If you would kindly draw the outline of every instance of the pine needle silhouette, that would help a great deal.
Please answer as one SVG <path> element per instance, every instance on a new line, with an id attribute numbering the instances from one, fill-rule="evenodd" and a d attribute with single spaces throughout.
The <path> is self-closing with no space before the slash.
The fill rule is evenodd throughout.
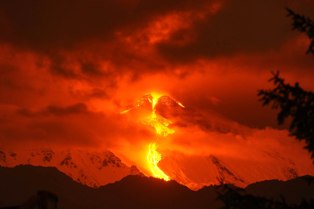
<path id="1" fill-rule="evenodd" d="M 272 72 L 273 76 L 270 80 L 274 84 L 275 88 L 268 90 L 259 90 L 258 95 L 264 106 L 271 105 L 273 109 L 280 109 L 277 118 L 278 124 L 284 124 L 288 118 L 290 119 L 289 130 L 290 134 L 300 140 L 304 140 L 306 144 L 305 148 L 311 153 L 312 160 L 314 157 L 314 92 L 303 90 L 297 82 L 293 86 L 284 82 L 284 79 L 280 77 L 279 72 Z M 299 14 L 288 8 L 287 7 L 288 16 L 292 17 L 293 23 L 292 22 L 293 29 L 301 32 L 306 33 L 311 42 L 306 53 L 314 55 L 314 22 L 309 18 L 303 15 Z"/>
<path id="2" fill-rule="evenodd" d="M 314 55 L 314 21 L 310 19 L 310 18 L 303 15 L 301 15 L 288 8 L 287 7 L 288 16 L 292 17 L 293 21 L 292 26 L 293 26 L 293 30 L 297 30 L 301 32 L 306 33 L 311 42 L 308 49 L 306 53 Z"/>
<path id="3" fill-rule="evenodd" d="M 270 80 L 276 86 L 272 89 L 268 90 L 259 90 L 258 93 L 260 100 L 263 104 L 263 106 L 272 105 L 272 108 L 280 110 L 277 116 L 277 120 L 279 124 L 283 124 L 289 117 L 291 120 L 289 127 L 290 135 L 295 136 L 299 140 L 304 140 L 306 144 L 305 148 L 310 152 L 313 159 L 314 159 L 314 93 L 303 89 L 296 82 L 293 86 L 289 84 L 285 83 L 284 79 L 280 77 L 279 72 L 273 72 L 273 76 Z"/>

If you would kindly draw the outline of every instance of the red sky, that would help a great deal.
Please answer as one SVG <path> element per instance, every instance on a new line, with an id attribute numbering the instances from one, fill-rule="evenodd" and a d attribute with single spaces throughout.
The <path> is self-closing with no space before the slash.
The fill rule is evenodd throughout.
<path id="1" fill-rule="evenodd" d="M 206 137 L 221 133 L 236 134 L 232 129 L 255 132 L 249 138 L 259 139 L 277 135 L 270 131 L 268 127 L 277 128 L 275 112 L 262 106 L 258 101 L 257 90 L 272 86 L 267 81 L 271 76 L 271 71 L 279 70 L 284 78 L 291 83 L 298 81 L 305 89 L 314 90 L 314 57 L 305 54 L 309 41 L 305 36 L 291 29 L 291 19 L 286 16 L 285 8 L 289 7 L 297 12 L 314 18 L 314 2 L 310 0 L 244 0 L 240 1 L 222 0 L 119 0 L 112 1 L 98 0 L 39 0 L 27 1 L 11 0 L 0 2 L 0 146 L 28 146 L 39 145 L 118 149 L 123 152 L 133 146 L 141 146 L 142 142 L 149 141 L 153 134 L 149 128 L 143 126 L 118 113 L 143 95 L 151 91 L 164 92 L 182 102 L 190 112 L 185 117 L 184 125 L 200 139 L 193 144 L 191 152 L 199 150 L 195 147 L 213 147 L 212 141 L 203 141 Z M 180 131 L 182 127 L 178 127 L 178 143 L 172 146 L 179 150 L 187 144 L 191 144 L 192 137 L 180 141 Z M 224 122 L 228 124 L 223 132 L 220 127 Z M 219 135 L 218 141 L 223 143 Z"/>

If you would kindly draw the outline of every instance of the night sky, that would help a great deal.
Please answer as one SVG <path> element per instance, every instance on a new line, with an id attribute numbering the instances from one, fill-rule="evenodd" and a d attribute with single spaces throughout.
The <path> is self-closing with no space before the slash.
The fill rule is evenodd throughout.
<path id="1" fill-rule="evenodd" d="M 176 131 L 166 148 L 189 153 L 213 151 L 222 152 L 236 152 L 243 144 L 243 138 L 250 140 L 250 146 L 268 146 L 271 140 L 266 142 L 261 139 L 288 138 L 288 132 L 276 125 L 276 112 L 269 107 L 263 107 L 256 94 L 259 89 L 270 88 L 272 84 L 268 82 L 272 71 L 279 70 L 287 82 L 293 83 L 298 81 L 303 88 L 314 91 L 314 57 L 305 53 L 310 41 L 304 34 L 292 30 L 291 18 L 287 17 L 286 6 L 304 15 L 314 18 L 314 1 L 308 0 L 167 0 L 33 0 L 29 1 L 11 0 L 1 0 L 0 5 L 0 147 L 13 147 L 54 146 L 111 149 L 128 155 L 150 141 L 155 136 L 152 130 L 138 122 L 135 115 L 120 115 L 121 111 L 131 106 L 138 99 L 149 92 L 159 92 L 172 97 L 184 104 L 187 112 L 173 118 Z M 136 157 L 130 159 L 136 161 Z"/>

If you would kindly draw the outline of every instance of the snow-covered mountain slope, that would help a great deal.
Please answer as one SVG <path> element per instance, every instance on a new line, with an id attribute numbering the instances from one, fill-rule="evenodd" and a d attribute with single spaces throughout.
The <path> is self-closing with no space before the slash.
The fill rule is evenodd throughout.
<path id="1" fill-rule="evenodd" d="M 265 156 L 265 160 L 257 160 L 253 158 L 239 158 L 231 156 L 217 156 L 211 155 L 206 157 L 202 156 L 189 156 L 177 153 L 167 157 L 162 160 L 159 165 L 162 170 L 172 179 L 193 189 L 199 189 L 207 185 L 226 183 L 233 184 L 240 187 L 244 187 L 255 182 L 272 179 L 287 180 L 305 175 L 314 175 L 314 168 L 310 161 L 303 164 L 300 164 L 292 158 L 280 158 L 280 154 L 277 156 Z"/>
<path id="2" fill-rule="evenodd" d="M 184 105 L 169 96 L 166 95 L 158 97 L 155 106 L 155 113 L 160 117 L 170 121 L 168 127 L 174 132 L 166 137 L 156 137 L 155 141 L 158 142 L 162 159 L 158 165 L 163 171 L 167 175 L 172 179 L 193 189 L 198 189 L 209 184 L 231 183 L 241 187 L 260 181 L 272 179 L 287 180 L 298 176 L 309 175 L 314 175 L 314 167 L 310 156 L 304 148 L 304 144 L 289 136 L 287 130 L 277 130 L 269 127 L 262 129 L 249 127 L 215 113 L 214 111 L 205 113 Z M 140 118 L 152 111 L 153 95 L 148 94 L 139 99 L 127 112 L 131 119 Z"/>
<path id="3" fill-rule="evenodd" d="M 0 166 L 7 167 L 14 167 L 18 165 L 29 165 L 49 167 L 54 167 L 69 176 L 77 182 L 93 187 L 97 187 L 117 181 L 128 175 L 141 175 L 140 171 L 134 166 L 129 167 L 122 162 L 119 158 L 109 151 L 100 152 L 92 151 L 88 151 L 77 149 L 65 150 L 53 149 L 36 149 L 30 150 L 8 151 L 0 149 Z"/>
<path id="4" fill-rule="evenodd" d="M 174 152 L 166 153 L 158 166 L 172 179 L 194 190 L 213 184 L 228 183 L 243 187 L 256 182 L 273 179 L 286 180 L 305 175 L 314 175 L 314 167 L 310 160 L 305 156 L 296 158 L 290 150 L 291 155 L 285 155 L 290 149 L 285 149 L 281 150 L 277 149 L 260 150 L 253 147 L 245 153 L 242 149 L 241 155 L 226 155 L 215 153 L 211 155 L 189 155 L 178 152 Z M 18 165 L 30 165 L 48 167 L 54 167 L 72 178 L 79 183 L 93 187 L 99 187 L 119 180 L 128 175 L 144 175 L 134 166 L 129 167 L 111 152 L 107 151 L 102 152 L 79 150 L 80 149 L 66 150 L 38 149 L 15 151 L 11 151 L 0 149 L 0 166 L 7 167 L 14 167 Z M 283 145 L 283 147 L 287 146 L 292 149 L 291 145 Z M 243 149 L 248 149 L 244 146 Z"/>

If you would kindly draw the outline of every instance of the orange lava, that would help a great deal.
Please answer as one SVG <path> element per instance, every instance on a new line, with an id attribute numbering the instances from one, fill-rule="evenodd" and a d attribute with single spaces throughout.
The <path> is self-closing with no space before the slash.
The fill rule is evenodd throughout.
<path id="1" fill-rule="evenodd" d="M 156 136 L 155 140 L 156 142 L 151 143 L 148 145 L 148 149 L 146 157 L 147 164 L 147 168 L 151 173 L 153 177 L 165 180 L 165 181 L 169 181 L 170 177 L 161 170 L 158 166 L 158 164 L 162 158 L 162 154 L 158 152 L 158 140 L 167 136 L 175 133 L 175 130 L 171 129 L 169 126 L 172 122 L 166 118 L 160 115 L 156 111 L 156 106 L 158 103 L 160 98 L 165 95 L 153 92 L 145 96 L 151 105 L 151 112 L 149 116 L 144 119 L 144 124 L 152 127 L 155 131 Z M 140 107 L 140 104 L 136 104 L 135 107 L 122 111 L 121 110 L 121 114 L 125 114 L 135 108 Z M 183 104 L 179 102 L 174 100 L 178 105 L 184 108 Z"/>

